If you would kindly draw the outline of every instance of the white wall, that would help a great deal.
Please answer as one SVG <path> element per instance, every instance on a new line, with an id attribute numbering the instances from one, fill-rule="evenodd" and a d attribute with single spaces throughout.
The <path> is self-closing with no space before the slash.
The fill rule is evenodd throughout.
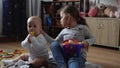
<path id="1" fill-rule="evenodd" d="M 100 4 L 101 3 L 108 5 L 112 5 L 115 6 L 119 8 L 120 4 L 119 6 L 117 0 L 100 0 Z"/>
<path id="2" fill-rule="evenodd" d="M 120 4 L 118 4 L 117 0 L 101 0 L 96 0 L 96 2 L 97 4 L 97 1 L 99 1 L 101 3 L 102 3 L 106 5 L 110 5 L 115 6 L 120 9 Z M 94 2 L 95 0 L 88 0 Z"/>
<path id="3" fill-rule="evenodd" d="M 2 0 L 0 0 L 0 35 L 2 32 Z"/>

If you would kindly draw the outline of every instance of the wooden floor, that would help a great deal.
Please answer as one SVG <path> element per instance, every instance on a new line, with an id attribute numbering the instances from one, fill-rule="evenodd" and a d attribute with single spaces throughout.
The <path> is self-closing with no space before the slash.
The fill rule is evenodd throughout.
<path id="1" fill-rule="evenodd" d="M 88 53 L 87 52 L 88 56 L 87 58 L 88 62 L 90 62 L 102 65 L 103 67 L 104 68 L 120 68 L 120 51 L 112 49 L 110 49 L 102 47 L 91 46 Z M 5 43 L 0 43 L 0 49 L 19 49 L 23 48 L 20 46 L 20 42 L 7 42 L 9 43 L 5 42 L 7 43 L 3 42 Z"/>

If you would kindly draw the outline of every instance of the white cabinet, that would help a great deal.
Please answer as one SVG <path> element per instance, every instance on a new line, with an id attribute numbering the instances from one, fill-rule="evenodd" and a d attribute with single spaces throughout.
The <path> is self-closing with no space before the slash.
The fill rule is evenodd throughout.
<path id="1" fill-rule="evenodd" d="M 119 26 L 120 20 L 116 18 L 93 18 L 87 17 L 85 18 L 88 25 L 91 31 L 92 31 L 96 38 L 96 44 L 102 45 L 105 46 L 114 47 L 118 47 L 119 43 L 119 33 L 120 29 Z"/>

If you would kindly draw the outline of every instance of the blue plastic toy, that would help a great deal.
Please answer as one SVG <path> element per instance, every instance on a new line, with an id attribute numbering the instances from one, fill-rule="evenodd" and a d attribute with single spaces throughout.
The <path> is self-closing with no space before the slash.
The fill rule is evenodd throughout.
<path id="1" fill-rule="evenodd" d="M 79 57 L 80 56 L 81 48 L 83 48 L 83 44 L 76 42 L 78 43 L 74 42 L 71 43 L 67 41 L 63 43 L 65 43 L 65 44 L 62 45 L 62 47 L 63 53 L 66 58 L 75 57 Z M 68 43 L 66 43 L 66 42 L 67 42 Z"/>

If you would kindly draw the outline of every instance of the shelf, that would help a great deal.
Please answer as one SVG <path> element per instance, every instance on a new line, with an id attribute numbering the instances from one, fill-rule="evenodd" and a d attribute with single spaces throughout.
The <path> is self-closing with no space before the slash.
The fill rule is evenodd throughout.
<path id="1" fill-rule="evenodd" d="M 49 34 L 50 36 L 55 37 L 56 37 L 63 28 L 60 23 L 60 17 L 59 13 L 61 8 L 66 5 L 73 5 L 77 7 L 78 9 L 80 5 L 80 1 L 41 1 L 41 16 L 44 24 L 43 24 L 45 32 Z"/>

